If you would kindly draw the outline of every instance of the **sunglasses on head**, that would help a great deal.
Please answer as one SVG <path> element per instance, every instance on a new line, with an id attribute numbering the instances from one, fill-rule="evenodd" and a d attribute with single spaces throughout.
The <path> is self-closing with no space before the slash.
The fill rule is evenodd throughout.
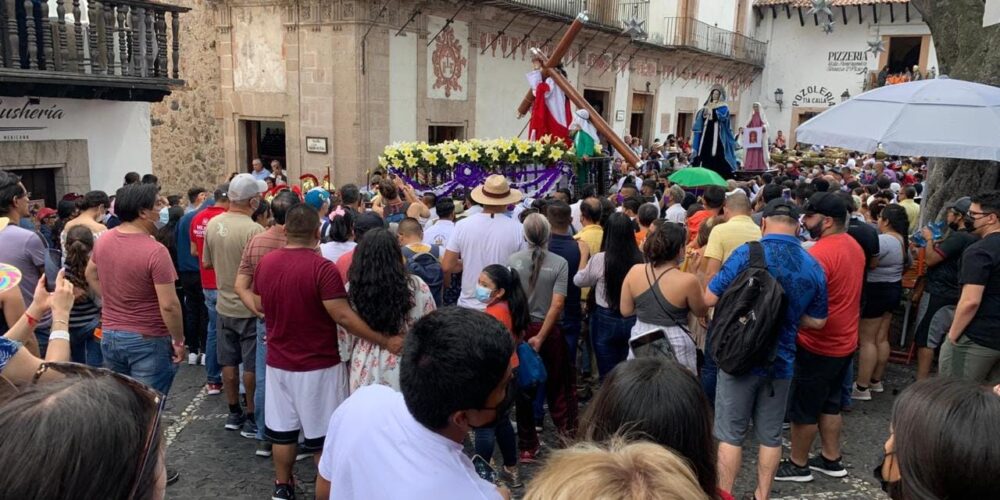
<path id="1" fill-rule="evenodd" d="M 152 446 L 158 434 L 160 419 L 165 406 L 166 398 L 157 391 L 131 378 L 107 369 L 90 367 L 79 363 L 57 362 L 46 362 L 41 364 L 32 379 L 32 384 L 36 384 L 41 377 L 49 371 L 56 372 L 65 377 L 73 377 L 94 379 L 101 377 L 109 377 L 126 387 L 149 404 L 156 407 L 156 410 L 147 426 L 147 432 L 142 449 L 138 472 L 135 481 L 130 490 L 128 498 L 133 499 L 149 465 Z"/>

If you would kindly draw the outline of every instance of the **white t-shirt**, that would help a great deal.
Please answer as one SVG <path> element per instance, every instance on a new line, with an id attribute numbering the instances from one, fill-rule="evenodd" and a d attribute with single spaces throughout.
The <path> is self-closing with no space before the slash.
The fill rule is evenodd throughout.
<path id="1" fill-rule="evenodd" d="M 331 497 L 341 500 L 422 499 L 449 500 L 494 500 L 502 498 L 496 487 L 478 476 L 471 461 L 463 452 L 463 446 L 428 429 L 414 419 L 407 408 L 402 394 L 380 384 L 359 388 L 336 410 L 330 420 L 318 473 L 331 483 Z"/>
<path id="2" fill-rule="evenodd" d="M 423 243 L 430 245 L 437 245 L 442 247 L 446 246 L 455 227 L 455 222 L 448 220 L 443 220 L 439 219 L 436 223 L 427 227 L 424 232 L 423 239 Z"/>
<path id="3" fill-rule="evenodd" d="M 571 225 L 573 228 L 575 234 L 582 230 L 581 213 L 581 207 L 582 199 L 570 205 L 571 211 Z"/>
<path id="4" fill-rule="evenodd" d="M 354 249 L 357 244 L 353 241 L 341 242 L 331 241 L 320 245 L 320 250 L 323 257 L 330 261 L 335 262 L 344 254 Z"/>
<path id="5" fill-rule="evenodd" d="M 503 214 L 492 214 L 480 213 L 468 217 L 458 222 L 446 245 L 446 250 L 460 254 L 463 265 L 462 278 L 462 291 L 458 302 L 459 306 L 483 311 L 486 306 L 475 298 L 475 290 L 481 270 L 492 264 L 506 264 L 510 256 L 525 247 L 521 224 L 518 221 Z"/>
<path id="6" fill-rule="evenodd" d="M 680 203 L 676 203 L 669 206 L 665 214 L 665 220 L 669 222 L 673 222 L 682 224 L 686 223 L 686 211 Z"/>

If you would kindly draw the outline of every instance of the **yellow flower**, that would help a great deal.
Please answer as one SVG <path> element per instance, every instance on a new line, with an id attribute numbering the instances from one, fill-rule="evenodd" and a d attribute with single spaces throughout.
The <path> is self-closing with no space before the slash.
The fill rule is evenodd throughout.
<path id="1" fill-rule="evenodd" d="M 529 153 L 531 149 L 531 144 L 523 141 L 519 141 L 516 145 L 516 149 L 519 154 L 523 155 Z"/>
<path id="2" fill-rule="evenodd" d="M 497 162 L 500 158 L 500 151 L 491 148 L 487 150 L 487 152 L 492 160 Z"/>
<path id="3" fill-rule="evenodd" d="M 457 156 L 453 154 L 449 154 L 445 156 L 445 162 L 448 166 L 453 167 L 454 167 L 458 160 Z"/>
<path id="4" fill-rule="evenodd" d="M 419 161 L 416 157 L 412 156 L 407 156 L 406 158 L 406 162 L 407 166 L 412 168 L 418 166 Z"/>
<path id="5" fill-rule="evenodd" d="M 396 158 L 393 158 L 391 163 L 394 168 L 399 169 L 403 168 L 404 164 L 403 160 L 399 157 L 394 157 Z"/>
<path id="6" fill-rule="evenodd" d="M 468 154 L 468 158 L 470 162 L 475 162 L 479 161 L 480 157 L 480 152 L 477 150 L 470 150 L 472 151 Z"/>
<path id="7" fill-rule="evenodd" d="M 548 134 L 544 134 L 546 135 L 542 136 L 539 142 L 542 144 L 548 144 L 553 141 L 552 140 L 552 136 Z"/>
<path id="8" fill-rule="evenodd" d="M 429 163 L 433 165 L 437 164 L 439 159 L 437 153 L 431 151 L 427 151 L 422 154 L 422 158 Z"/>
<path id="9" fill-rule="evenodd" d="M 517 154 L 517 153 L 512 151 L 508 156 L 507 158 L 508 162 L 513 163 L 517 163 L 519 162 L 519 158 Z"/>
<path id="10" fill-rule="evenodd" d="M 552 148 L 549 155 L 550 160 L 555 161 L 557 161 L 563 158 L 564 154 L 564 153 L 561 149 L 557 148 Z"/>
<path id="11" fill-rule="evenodd" d="M 458 148 L 457 150 L 458 154 L 464 156 L 468 156 L 470 155 L 472 151 L 472 147 L 467 143 L 462 143 Z"/>
<path id="12" fill-rule="evenodd" d="M 385 156 L 379 156 L 378 158 L 378 162 L 380 166 L 384 168 L 388 165 L 388 162 Z"/>
<path id="13" fill-rule="evenodd" d="M 594 145 L 594 150 L 596 154 L 601 154 L 603 149 L 601 145 L 602 144 L 597 143 L 595 144 Z"/>

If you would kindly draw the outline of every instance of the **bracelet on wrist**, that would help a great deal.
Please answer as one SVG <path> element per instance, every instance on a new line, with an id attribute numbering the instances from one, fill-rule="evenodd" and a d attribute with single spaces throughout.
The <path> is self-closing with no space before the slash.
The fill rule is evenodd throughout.
<path id="1" fill-rule="evenodd" d="M 53 319 L 52 323 L 55 324 L 62 324 L 67 326 L 68 328 L 68 321 L 60 319 Z"/>
<path id="2" fill-rule="evenodd" d="M 28 322 L 29 327 L 33 328 L 37 325 L 39 321 L 35 318 L 32 316 L 26 311 L 24 315 Z"/>
<path id="3" fill-rule="evenodd" d="M 68 342 L 70 338 L 69 332 L 65 330 L 54 330 L 50 332 L 49 338 L 49 342 L 56 340 L 64 340 Z"/>

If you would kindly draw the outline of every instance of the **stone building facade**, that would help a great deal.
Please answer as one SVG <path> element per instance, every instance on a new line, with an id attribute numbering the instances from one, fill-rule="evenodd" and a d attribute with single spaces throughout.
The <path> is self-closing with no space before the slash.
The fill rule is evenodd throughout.
<path id="1" fill-rule="evenodd" d="M 551 51 L 575 12 L 551 12 L 542 7 L 553 2 L 510 1 L 408 0 L 181 0 L 194 9 L 184 34 L 186 45 L 200 48 L 181 55 L 188 84 L 153 109 L 154 170 L 170 191 L 181 192 L 194 183 L 212 184 L 249 167 L 251 157 L 281 158 L 291 179 L 310 172 L 321 178 L 329 173 L 334 183 L 363 182 L 386 144 L 398 141 L 522 136 L 528 118 L 517 118 L 515 110 L 528 87 L 524 74 L 531 70 L 530 47 Z M 698 2 L 592 0 L 588 5 L 595 19 L 577 38 L 564 60 L 568 78 L 619 134 L 631 132 L 648 142 L 674 132 L 688 136 L 693 117 L 713 85 L 725 86 L 736 120 L 748 115 L 754 83 L 763 66 L 763 45 L 741 35 L 750 29 L 750 3 L 744 0 L 721 0 L 732 8 L 719 10 L 713 2 L 701 2 L 706 15 L 725 17 L 725 30 L 698 20 Z M 620 17 L 644 17 L 649 35 L 643 42 L 621 35 Z M 690 36 L 696 26 L 707 41 Z"/>

